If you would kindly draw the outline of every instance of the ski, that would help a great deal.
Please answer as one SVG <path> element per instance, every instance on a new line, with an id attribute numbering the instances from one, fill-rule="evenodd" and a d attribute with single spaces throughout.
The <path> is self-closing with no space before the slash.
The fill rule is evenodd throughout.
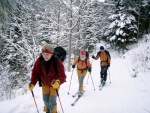
<path id="1" fill-rule="evenodd" d="M 100 85 L 99 91 L 100 90 L 101 91 L 103 89 L 104 85 Z"/>
<path id="2" fill-rule="evenodd" d="M 73 95 L 72 96 L 72 97 L 76 97 L 77 96 L 79 92 L 77 92 Z"/>
<path id="3" fill-rule="evenodd" d="M 79 93 L 79 91 L 77 92 L 71 96 L 73 97 L 73 98 L 77 96 Z M 84 87 L 85 89 L 85 86 Z"/>
<path id="4" fill-rule="evenodd" d="M 82 96 L 85 91 L 83 91 L 83 93 L 75 99 L 75 101 L 70 105 L 74 106 Z"/>
<path id="5" fill-rule="evenodd" d="M 98 87 L 100 87 L 99 90 L 101 91 L 105 85 L 106 84 L 102 84 Z"/>

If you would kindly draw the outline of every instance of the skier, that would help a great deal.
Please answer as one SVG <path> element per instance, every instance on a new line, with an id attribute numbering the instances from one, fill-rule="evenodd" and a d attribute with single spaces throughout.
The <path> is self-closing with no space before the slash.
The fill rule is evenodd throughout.
<path id="1" fill-rule="evenodd" d="M 96 58 L 93 54 L 92 57 L 92 58 L 96 60 L 100 58 L 101 62 L 100 61 L 101 69 L 100 75 L 102 76 L 100 76 L 101 78 L 101 84 L 104 86 L 106 82 L 107 78 L 107 71 L 110 66 L 111 57 L 110 56 L 109 52 L 106 50 L 105 50 L 103 46 L 100 46 L 100 51 L 98 52 Z"/>
<path id="2" fill-rule="evenodd" d="M 44 107 L 44 111 L 47 113 L 57 113 L 57 105 L 56 101 L 57 95 L 56 91 L 59 89 L 61 84 L 65 82 L 66 77 L 65 73 L 64 66 L 59 58 L 57 58 L 53 55 L 54 53 L 54 48 L 49 44 L 47 43 L 43 45 L 41 51 L 42 51 L 42 55 L 38 58 L 37 59 L 32 70 L 31 78 L 31 82 L 29 84 L 28 89 L 32 91 L 37 82 L 39 78 L 41 78 L 42 86 L 43 100 L 45 105 Z M 57 71 L 56 73 L 55 67 L 57 67 Z M 43 61 L 41 60 L 42 58 L 43 60 Z"/>
<path id="3" fill-rule="evenodd" d="M 79 57 L 75 58 L 74 62 L 73 63 L 72 68 L 75 68 L 76 64 L 77 66 L 77 72 L 79 84 L 79 89 L 78 96 L 81 96 L 83 92 L 83 85 L 84 77 L 86 76 L 87 70 L 91 73 L 91 66 L 89 58 L 86 57 L 86 53 L 88 53 L 84 50 L 80 50 L 80 53 Z"/>

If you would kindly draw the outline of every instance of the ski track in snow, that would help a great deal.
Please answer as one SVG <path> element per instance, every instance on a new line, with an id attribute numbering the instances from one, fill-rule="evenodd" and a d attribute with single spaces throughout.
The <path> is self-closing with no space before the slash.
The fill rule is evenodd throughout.
<path id="1" fill-rule="evenodd" d="M 73 76 L 72 72 L 68 72 L 67 75 L 67 82 L 61 85 L 61 87 L 59 93 L 59 97 L 60 99 L 65 113 L 149 113 L 150 111 L 150 97 L 150 87 L 150 83 L 147 81 L 150 80 L 150 78 L 147 73 L 144 77 L 140 77 L 134 78 L 130 75 L 129 70 L 129 68 L 125 64 L 126 62 L 119 56 L 113 51 L 110 51 L 111 57 L 111 64 L 108 73 L 106 85 L 104 87 L 101 91 L 99 90 L 100 80 L 100 60 L 93 60 L 93 62 L 91 58 L 92 66 L 92 74 L 87 73 L 87 74 L 84 80 L 84 86 L 85 92 L 84 94 L 76 104 L 75 106 L 71 106 L 71 103 L 77 98 L 73 98 L 72 95 L 76 93 L 78 90 L 78 80 L 76 70 L 76 68 L 73 72 Z M 37 113 L 37 110 L 35 106 L 31 92 L 28 91 L 28 94 L 21 96 L 20 96 L 15 99 L 0 102 L 0 113 Z M 42 92 L 40 87 L 39 89 L 38 84 L 37 84 L 34 89 L 34 93 L 38 107 L 39 113 L 43 113 L 43 107 L 44 105 L 42 99 Z M 58 110 L 61 113 L 62 113 L 59 100 L 57 100 Z M 11 105 L 6 105 L 9 103 L 16 103 Z M 71 78 L 71 74 L 72 75 L 72 81 Z M 70 79 L 71 81 L 71 86 L 70 83 Z M 69 87 L 70 85 L 70 89 L 69 91 Z M 70 93 L 68 96 L 68 92 Z M 93 84 L 92 82 L 93 79 Z M 110 82 L 111 79 L 111 84 Z M 94 87 L 93 85 L 94 82 Z"/>

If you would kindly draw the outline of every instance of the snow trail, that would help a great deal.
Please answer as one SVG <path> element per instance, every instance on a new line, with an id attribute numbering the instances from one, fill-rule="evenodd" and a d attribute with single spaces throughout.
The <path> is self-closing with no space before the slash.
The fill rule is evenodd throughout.
<path id="1" fill-rule="evenodd" d="M 150 78 L 149 73 L 139 73 L 138 77 L 134 78 L 130 75 L 129 71 L 129 67 L 127 67 L 125 60 L 118 56 L 115 51 L 111 50 L 110 52 L 111 56 L 111 64 L 109 69 L 110 73 L 110 80 L 109 77 L 109 72 L 108 74 L 107 81 L 105 86 L 102 90 L 102 91 L 99 90 L 100 78 L 100 61 L 98 60 L 93 60 L 93 62 L 91 58 L 92 64 L 92 72 L 91 76 L 88 73 L 87 74 L 84 81 L 85 90 L 84 94 L 76 104 L 75 106 L 71 106 L 71 103 L 76 99 L 71 96 L 74 94 L 78 91 L 78 79 L 77 74 L 75 69 L 74 72 L 73 72 L 69 95 L 68 94 L 68 93 L 70 82 L 72 72 L 66 72 L 67 78 L 67 82 L 61 85 L 61 87 L 59 93 L 60 99 L 65 113 L 146 113 L 150 112 L 150 81 L 149 83 Z M 27 95 L 20 96 L 14 99 L 0 102 L 0 113 L 37 113 L 37 112 L 34 101 L 32 95 L 30 91 L 29 90 Z M 43 113 L 43 107 L 44 105 L 42 99 L 42 92 L 40 87 L 39 89 L 38 84 L 37 84 L 34 89 L 34 93 L 38 107 L 39 111 L 39 113 Z M 62 113 L 61 109 L 60 104 L 58 99 L 58 111 Z M 92 78 L 94 83 L 94 87 L 93 86 L 91 78 L 92 75 Z M 95 87 L 96 90 L 94 92 L 94 88 Z M 110 82 L 111 79 L 111 84 Z"/>

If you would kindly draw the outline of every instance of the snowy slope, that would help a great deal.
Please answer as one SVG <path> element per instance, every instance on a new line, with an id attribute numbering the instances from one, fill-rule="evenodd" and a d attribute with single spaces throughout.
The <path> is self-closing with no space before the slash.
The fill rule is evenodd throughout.
<path id="1" fill-rule="evenodd" d="M 129 72 L 130 68 L 126 65 L 126 61 L 118 56 L 113 50 L 110 51 L 111 57 L 112 59 L 110 68 L 108 72 L 108 76 L 106 86 L 101 90 L 103 91 L 99 91 L 100 74 L 100 64 L 99 60 L 96 61 L 91 59 L 92 65 L 92 72 L 91 76 L 88 73 L 84 80 L 85 92 L 81 99 L 79 100 L 75 106 L 71 106 L 71 103 L 76 99 L 71 96 L 78 90 L 78 82 L 77 77 L 76 70 L 73 71 L 73 76 L 71 72 L 66 72 L 67 76 L 67 82 L 62 85 L 59 93 L 61 102 L 65 113 L 149 113 L 150 111 L 150 77 L 150 73 L 139 73 L 137 78 L 133 78 Z M 0 113 L 37 113 L 37 112 L 31 92 L 28 92 L 28 94 L 18 97 L 16 99 L 0 102 Z M 34 88 L 34 92 L 39 111 L 39 113 L 43 113 L 43 105 L 41 89 L 38 85 Z M 62 112 L 59 101 L 58 102 L 58 111 L 62 113 Z M 91 83 L 93 79 L 94 84 Z M 71 78 L 71 74 L 72 75 L 72 81 Z M 71 86 L 70 83 L 70 79 L 71 81 Z M 70 89 L 69 91 L 69 87 L 70 85 Z M 68 92 L 70 93 L 68 96 Z M 110 77 L 109 75 L 110 72 Z"/>

